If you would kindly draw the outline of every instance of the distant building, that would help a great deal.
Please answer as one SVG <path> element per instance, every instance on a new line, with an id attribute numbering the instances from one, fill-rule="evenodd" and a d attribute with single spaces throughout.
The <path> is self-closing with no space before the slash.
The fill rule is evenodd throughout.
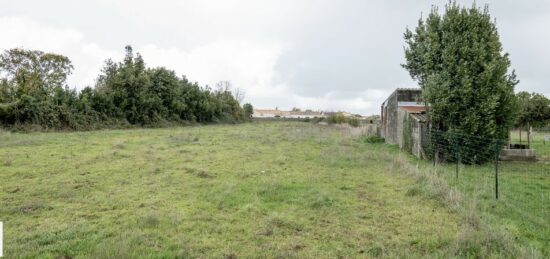
<path id="1" fill-rule="evenodd" d="M 289 114 L 289 113 L 290 112 L 278 110 L 277 108 L 275 109 L 254 109 L 253 115 L 252 116 L 256 118 L 267 118 L 284 117 Z"/>
<path id="2" fill-rule="evenodd" d="M 341 115 L 345 117 L 353 117 L 357 116 L 351 113 L 342 111 L 334 112 L 330 111 L 332 112 L 324 112 L 324 115 L 327 116 L 337 115 L 337 114 Z"/>
<path id="3" fill-rule="evenodd" d="M 393 144 L 397 144 L 402 148 L 411 149 L 411 152 L 419 157 L 423 156 L 421 147 L 422 137 L 426 130 L 426 114 L 427 107 L 420 97 L 422 93 L 421 89 L 409 88 L 398 88 L 381 104 L 381 136 L 385 139 L 386 143 Z"/>
<path id="4" fill-rule="evenodd" d="M 291 118 L 309 118 L 322 117 L 326 116 L 322 113 L 324 112 L 312 111 L 290 111 L 288 117 Z"/>
<path id="5" fill-rule="evenodd" d="M 254 118 L 288 118 L 303 119 L 319 117 L 325 117 L 324 113 L 319 111 L 313 111 L 309 110 L 303 111 L 283 111 L 276 108 L 277 109 L 255 109 L 253 115 Z"/>

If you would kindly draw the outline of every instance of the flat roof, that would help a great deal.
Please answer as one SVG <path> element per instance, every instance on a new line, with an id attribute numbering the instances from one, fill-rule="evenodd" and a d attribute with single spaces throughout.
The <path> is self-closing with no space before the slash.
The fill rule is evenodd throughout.
<path id="1" fill-rule="evenodd" d="M 426 111 L 426 106 L 400 106 L 399 109 L 402 110 L 406 111 L 410 113 L 420 113 Z"/>

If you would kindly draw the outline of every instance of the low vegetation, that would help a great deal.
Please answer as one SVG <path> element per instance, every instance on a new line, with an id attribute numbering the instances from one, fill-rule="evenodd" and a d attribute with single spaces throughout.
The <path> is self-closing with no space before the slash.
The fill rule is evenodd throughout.
<path id="1" fill-rule="evenodd" d="M 484 231 L 487 237 L 498 236 L 502 240 L 495 240 L 494 248 L 487 247 L 464 240 L 471 246 L 476 246 L 475 250 L 484 249 L 493 249 L 498 250 L 500 246 L 505 248 L 524 246 L 519 250 L 528 255 L 520 256 L 530 258 L 542 255 L 547 258 L 550 254 L 549 245 L 550 226 L 546 219 L 550 210 L 548 206 L 550 178 L 547 173 L 550 168 L 549 164 L 543 163 L 520 164 L 514 163 L 501 163 L 499 170 L 499 200 L 495 199 L 495 171 L 493 165 L 460 165 L 458 177 L 455 164 L 433 166 L 423 161 L 411 160 L 416 162 L 418 172 L 427 173 L 441 181 L 457 195 L 439 198 L 444 201 L 450 197 L 460 197 L 460 210 L 467 221 L 472 221 L 473 226 L 482 227 L 478 229 L 461 229 L 461 231 L 477 230 Z M 419 191 L 426 188 L 426 179 L 420 179 L 416 186 L 411 187 L 410 194 L 414 195 L 427 191 Z M 431 190 L 427 193 L 439 193 Z M 453 202 L 443 204 L 458 204 Z"/>
<path id="2" fill-rule="evenodd" d="M 353 136 L 336 127 L 324 127 L 302 122 L 260 122 L 245 124 L 156 129 L 113 130 L 92 132 L 23 134 L 3 132 L 0 136 L 0 156 L 11 161 L 1 165 L 0 181 L 2 185 L 0 219 L 4 224 L 4 250 L 8 258 L 31 257 L 88 257 L 92 258 L 133 257 L 438 257 L 458 256 L 477 257 L 516 257 L 530 254 L 509 240 L 505 232 L 495 232 L 477 216 L 465 213 L 462 196 L 432 174 L 421 176 L 426 172 L 414 166 L 394 147 L 379 143 L 369 143 L 359 136 Z"/>
<path id="3" fill-rule="evenodd" d="M 354 116 L 346 116 L 342 113 L 338 112 L 330 115 L 326 117 L 322 117 L 316 120 L 313 121 L 315 122 L 324 121 L 330 124 L 348 124 L 353 127 L 358 127 L 360 124 L 360 119 Z"/>
<path id="4" fill-rule="evenodd" d="M 550 141 L 544 141 L 545 136 L 550 136 L 550 129 L 547 131 L 537 131 L 533 132 L 530 136 L 532 140 L 530 143 L 530 148 L 534 150 L 537 156 L 537 159 L 543 162 L 550 162 Z M 512 131 L 510 135 L 513 144 L 519 144 L 520 142 L 520 131 Z M 527 135 L 524 130 L 521 134 L 522 135 L 521 140 L 521 144 L 527 144 Z"/>
<path id="5" fill-rule="evenodd" d="M 364 139 L 364 141 L 367 143 L 382 143 L 386 140 L 384 138 L 377 136 L 369 136 Z"/>
<path id="6" fill-rule="evenodd" d="M 430 171 L 432 176 L 444 181 L 446 185 L 462 196 L 462 208 L 467 215 L 474 214 L 483 221 L 475 220 L 487 226 L 483 226 L 491 231 L 491 235 L 498 236 L 509 243 L 506 247 L 518 244 L 528 248 L 524 252 L 531 250 L 533 254 L 524 257 L 533 257 L 540 252 L 543 257 L 550 257 L 550 224 L 547 219 L 550 212 L 550 174 L 550 145 L 544 144 L 543 137 L 549 133 L 537 132 L 534 136 L 531 146 L 537 154 L 538 162 L 510 162 L 500 161 L 498 165 L 498 200 L 496 199 L 495 168 L 494 162 L 486 164 L 456 165 L 456 162 L 442 163 L 434 167 L 432 161 L 418 160 L 409 156 L 408 162 L 416 165 L 420 172 L 426 173 Z M 411 196 L 420 193 L 419 189 L 425 188 L 425 181 L 420 181 L 418 185 L 410 190 Z M 518 142 L 518 131 L 511 134 L 513 144 Z"/>

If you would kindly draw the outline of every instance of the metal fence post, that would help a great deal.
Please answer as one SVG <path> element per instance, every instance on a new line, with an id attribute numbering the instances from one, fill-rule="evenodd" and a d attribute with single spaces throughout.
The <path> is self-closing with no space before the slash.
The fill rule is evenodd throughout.
<path id="1" fill-rule="evenodd" d="M 433 145 L 433 144 L 432 142 L 433 150 L 433 164 L 434 168 L 436 166 L 437 152 L 437 147 Z"/>
<path id="2" fill-rule="evenodd" d="M 455 143 L 456 160 L 456 179 L 458 183 L 459 168 L 461 156 L 460 155 L 460 145 L 459 147 L 458 143 Z"/>
<path id="3" fill-rule="evenodd" d="M 499 182 L 498 178 L 499 168 L 499 146 L 499 142 L 500 141 L 496 140 L 495 155 L 495 197 L 498 201 L 499 195 Z"/>

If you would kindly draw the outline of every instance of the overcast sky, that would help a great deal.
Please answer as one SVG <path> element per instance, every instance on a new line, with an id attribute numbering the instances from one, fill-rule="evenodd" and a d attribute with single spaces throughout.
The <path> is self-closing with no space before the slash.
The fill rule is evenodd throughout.
<path id="1" fill-rule="evenodd" d="M 118 60 L 123 56 L 124 45 L 130 44 L 142 54 L 148 66 L 164 66 L 206 86 L 225 79 L 246 92 L 245 100 L 258 108 L 273 108 L 288 109 L 294 107 L 329 110 L 343 110 L 364 114 L 378 113 L 380 104 L 396 87 L 417 87 L 400 65 L 404 60 L 402 35 L 407 26 L 414 27 L 421 13 L 428 13 L 433 3 L 442 8 L 447 1 L 438 1 L 296 0 L 188 0 L 176 1 L 102 0 L 88 1 L 66 0 L 55 1 L 1 0 L 0 5 L 0 50 L 19 47 L 55 52 L 70 57 L 75 67 L 68 84 L 79 89 L 93 84 L 106 58 Z M 478 1 L 480 5 L 488 3 L 492 16 L 496 19 L 504 50 L 510 54 L 512 65 L 521 81 L 516 90 L 536 91 L 550 97 L 550 0 L 519 1 L 515 0 Z M 457 1 L 470 6 L 472 1 Z"/>

